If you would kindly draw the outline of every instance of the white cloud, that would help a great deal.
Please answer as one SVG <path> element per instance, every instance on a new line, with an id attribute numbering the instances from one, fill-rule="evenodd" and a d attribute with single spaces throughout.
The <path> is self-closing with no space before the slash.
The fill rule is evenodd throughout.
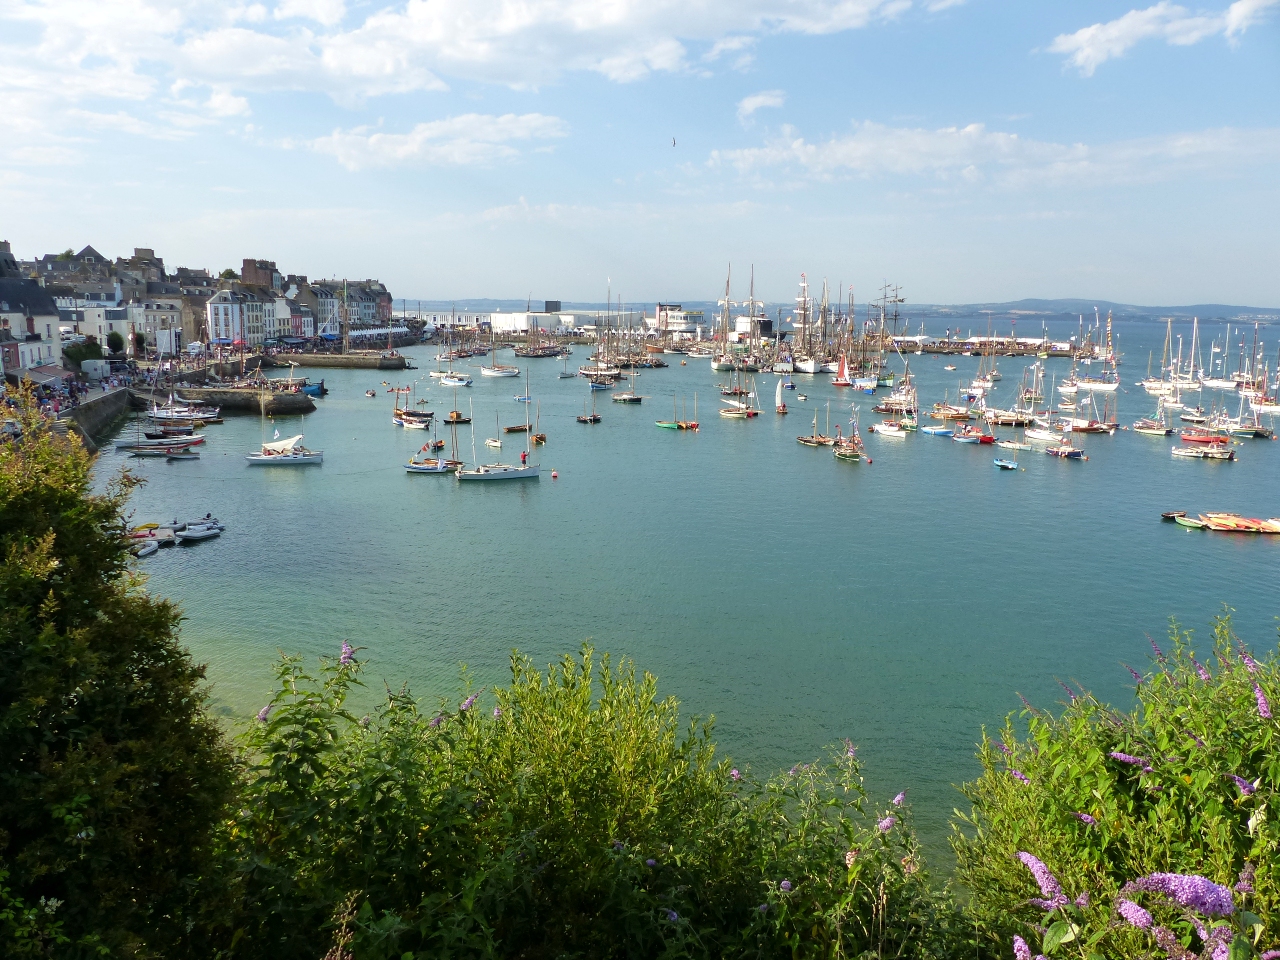
<path id="1" fill-rule="evenodd" d="M 208 112 L 218 117 L 227 117 L 245 115 L 250 113 L 249 103 L 244 97 L 237 96 L 224 89 L 214 89 L 205 105 Z"/>
<path id="2" fill-rule="evenodd" d="M 810 143 L 789 127 L 760 147 L 712 152 L 710 166 L 730 165 L 745 175 L 774 169 L 814 180 L 907 176 L 939 182 L 993 182 L 1003 187 L 1085 182 L 1097 184 L 1133 183 L 1257 164 L 1280 164 L 1280 129 L 1220 129 L 1130 140 L 1098 145 L 1066 144 L 1023 138 L 1016 134 L 989 130 L 982 124 L 936 129 L 896 128 L 869 122 L 855 125 L 853 132 L 818 143 Z"/>
<path id="3" fill-rule="evenodd" d="M 1080 70 L 1082 75 L 1091 76 L 1099 66 L 1108 60 L 1122 56 L 1137 43 L 1147 39 L 1164 39 L 1169 45 L 1191 45 L 1212 36 L 1222 35 L 1232 41 L 1250 26 L 1260 21 L 1265 11 L 1277 4 L 1280 0 L 1238 0 L 1220 14 L 1190 14 L 1186 8 L 1164 0 L 1152 6 L 1141 10 L 1132 10 L 1116 20 L 1095 24 L 1055 38 L 1048 49 L 1052 52 L 1068 55 L 1068 62 Z"/>
<path id="4" fill-rule="evenodd" d="M 332 26 L 341 22 L 346 15 L 345 0 L 282 0 L 276 6 L 273 12 L 275 19 L 279 20 L 293 18 L 309 19 L 325 26 Z"/>
<path id="5" fill-rule="evenodd" d="M 519 152 L 510 142 L 557 138 L 567 135 L 567 125 L 560 118 L 534 113 L 521 115 L 508 114 L 500 116 L 471 114 L 418 124 L 407 134 L 397 134 L 358 128 L 347 131 L 339 130 L 310 142 L 310 146 L 319 152 L 331 154 L 344 166 L 351 170 L 412 164 L 453 166 L 490 163 L 514 157 Z"/>
<path id="6" fill-rule="evenodd" d="M 967 0 L 933 0 L 926 5 L 929 12 L 938 12 L 953 7 L 961 5 Z"/>
<path id="7" fill-rule="evenodd" d="M 766 90 L 743 98 L 737 105 L 737 115 L 740 122 L 745 122 L 758 110 L 764 108 L 776 108 L 784 105 L 786 97 L 785 92 L 781 90 Z"/>

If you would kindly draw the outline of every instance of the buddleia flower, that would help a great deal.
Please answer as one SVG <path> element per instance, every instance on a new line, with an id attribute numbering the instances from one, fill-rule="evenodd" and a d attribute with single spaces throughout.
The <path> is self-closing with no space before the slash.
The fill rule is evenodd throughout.
<path id="1" fill-rule="evenodd" d="M 1042 901 L 1035 901 L 1047 909 L 1052 909 L 1057 906 L 1064 906 L 1069 902 L 1063 893 L 1060 883 L 1045 864 L 1030 853 L 1020 851 L 1017 856 L 1021 861 L 1031 872 L 1042 894 L 1046 899 Z"/>
<path id="2" fill-rule="evenodd" d="M 1269 703 L 1260 686 L 1256 682 L 1253 684 L 1259 715 L 1264 719 L 1272 719 Z"/>
<path id="3" fill-rule="evenodd" d="M 1246 796 L 1254 793 L 1256 788 L 1253 783 L 1235 774 L 1226 775 L 1232 780 L 1241 792 L 1241 794 Z"/>
<path id="4" fill-rule="evenodd" d="M 266 722 L 272 705 L 268 704 L 259 711 L 256 716 L 258 721 L 262 722 Z"/>
<path id="5" fill-rule="evenodd" d="M 354 650 L 347 640 L 343 640 L 341 648 L 341 653 L 339 663 L 344 666 L 352 663 L 354 659 Z"/>
<path id="6" fill-rule="evenodd" d="M 1160 872 L 1151 874 L 1134 882 L 1136 888 L 1165 895 L 1180 905 L 1206 916 L 1222 916 L 1234 914 L 1235 908 L 1231 889 L 1200 876 Z"/>
<path id="7" fill-rule="evenodd" d="M 1193 657 L 1192 656 L 1191 661 L 1195 667 L 1200 678 L 1203 682 L 1207 683 L 1211 681 L 1212 677 L 1208 670 Z"/>
<path id="8" fill-rule="evenodd" d="M 1152 915 L 1146 910 L 1137 904 L 1125 899 L 1119 899 L 1116 903 L 1116 909 L 1122 918 L 1131 925 L 1143 929 L 1150 929 L 1153 923 Z"/>

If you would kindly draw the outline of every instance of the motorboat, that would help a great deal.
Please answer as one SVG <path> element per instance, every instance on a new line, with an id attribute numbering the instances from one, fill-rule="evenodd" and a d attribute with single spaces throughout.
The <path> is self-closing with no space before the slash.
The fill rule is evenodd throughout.
<path id="1" fill-rule="evenodd" d="M 1172 447 L 1172 456 L 1176 458 L 1215 460 L 1226 461 L 1232 461 L 1236 459 L 1236 454 L 1234 450 L 1220 445 L 1206 446 Z"/>
<path id="2" fill-rule="evenodd" d="M 133 551 L 133 556 L 137 558 L 141 558 L 149 556 L 155 553 L 159 550 L 159 541 L 151 540 L 143 543 Z"/>
<path id="3" fill-rule="evenodd" d="M 993 462 L 996 467 L 1002 470 L 1015 470 L 1019 469 L 1019 464 L 1015 461 L 1000 458 L 996 458 Z"/>
<path id="4" fill-rule="evenodd" d="M 213 524 L 194 526 L 188 524 L 185 529 L 175 532 L 175 537 L 182 543 L 194 542 L 219 537 L 222 531 L 221 525 Z"/>
<path id="5" fill-rule="evenodd" d="M 318 465 L 323 462 L 323 451 L 312 451 L 301 444 L 304 435 L 298 435 L 287 439 L 262 444 L 260 452 L 246 455 L 245 459 L 251 465 L 282 466 Z"/>
<path id="6" fill-rule="evenodd" d="M 456 373 L 449 373 L 439 379 L 442 385 L 456 387 L 470 387 L 472 384 L 472 378 L 464 374 Z"/>

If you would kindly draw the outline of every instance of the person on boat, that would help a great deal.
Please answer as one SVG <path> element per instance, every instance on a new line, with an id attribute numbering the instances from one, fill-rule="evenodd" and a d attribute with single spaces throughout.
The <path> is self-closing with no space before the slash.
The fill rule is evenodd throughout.
<path id="1" fill-rule="evenodd" d="M 527 451 L 522 451 L 520 455 L 521 463 L 523 467 L 527 463 Z"/>

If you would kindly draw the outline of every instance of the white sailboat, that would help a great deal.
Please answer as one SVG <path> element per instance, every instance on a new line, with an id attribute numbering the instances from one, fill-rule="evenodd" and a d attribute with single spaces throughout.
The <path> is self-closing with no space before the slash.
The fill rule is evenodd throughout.
<path id="1" fill-rule="evenodd" d="M 246 455 L 245 459 L 250 465 L 289 466 L 319 464 L 323 463 L 323 451 L 314 451 L 302 446 L 303 434 L 292 437 L 262 444 L 260 452 Z"/>

